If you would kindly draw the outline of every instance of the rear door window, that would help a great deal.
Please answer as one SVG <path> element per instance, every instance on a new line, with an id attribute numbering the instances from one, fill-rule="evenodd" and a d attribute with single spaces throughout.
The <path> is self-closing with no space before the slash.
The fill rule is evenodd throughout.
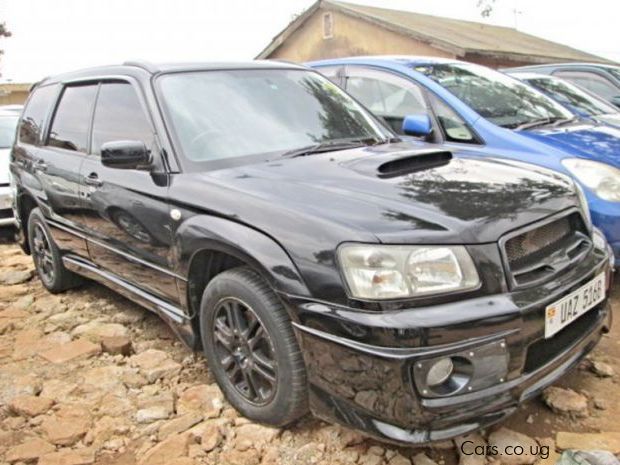
<path id="1" fill-rule="evenodd" d="M 102 83 L 97 101 L 93 125 L 92 146 L 92 153 L 100 154 L 102 145 L 107 142 L 124 140 L 143 141 L 147 147 L 151 147 L 154 137 L 149 122 L 134 88 L 127 82 Z"/>
<path id="2" fill-rule="evenodd" d="M 55 112 L 50 131 L 48 141 L 49 146 L 61 148 L 66 150 L 82 152 L 87 152 L 89 131 L 90 123 L 98 85 L 94 84 L 92 85 L 70 86 L 65 88 Z"/>
<path id="3" fill-rule="evenodd" d="M 39 143 L 43 126 L 58 91 L 58 85 L 50 85 L 42 87 L 38 87 L 33 91 L 23 112 L 19 125 L 19 142 L 34 145 Z"/>

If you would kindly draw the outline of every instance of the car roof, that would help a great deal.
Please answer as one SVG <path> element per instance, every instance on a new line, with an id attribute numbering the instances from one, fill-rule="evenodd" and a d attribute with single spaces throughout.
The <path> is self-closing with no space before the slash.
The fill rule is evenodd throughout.
<path id="1" fill-rule="evenodd" d="M 514 77 L 518 77 L 520 79 L 526 79 L 524 80 L 533 79 L 561 80 L 560 78 L 550 75 L 543 74 L 539 73 L 515 70 L 513 71 L 507 69 L 504 73 Z"/>
<path id="2" fill-rule="evenodd" d="M 314 61 L 315 64 L 323 61 L 340 62 L 349 62 L 370 60 L 375 61 L 381 61 L 404 65 L 418 65 L 431 64 L 466 63 L 461 61 L 454 59 L 440 57 L 408 55 L 378 55 L 374 56 L 352 56 L 343 58 L 320 60 Z"/>
<path id="3" fill-rule="evenodd" d="M 251 69 L 308 69 L 302 65 L 284 61 L 270 60 L 255 60 L 253 61 L 229 62 L 198 62 L 176 63 L 152 63 L 144 61 L 127 61 L 120 65 L 110 65 L 83 69 L 47 77 L 40 81 L 38 85 L 56 82 L 64 82 L 74 80 L 86 79 L 93 77 L 133 74 L 137 71 L 145 72 L 152 75 L 172 72 L 220 70 Z"/>

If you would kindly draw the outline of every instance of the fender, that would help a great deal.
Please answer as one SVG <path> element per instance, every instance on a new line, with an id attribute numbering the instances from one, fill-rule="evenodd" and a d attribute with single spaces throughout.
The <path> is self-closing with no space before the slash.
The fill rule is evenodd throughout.
<path id="1" fill-rule="evenodd" d="M 310 293 L 298 269 L 282 246 L 271 237 L 257 230 L 237 222 L 219 217 L 206 215 L 195 215 L 187 220 L 178 227 L 174 234 L 173 243 L 173 250 L 178 264 L 177 273 L 181 276 L 189 277 L 189 272 L 192 261 L 198 252 L 208 250 L 226 253 L 246 263 L 263 276 L 276 292 L 301 296 L 310 296 Z M 179 281 L 180 295 L 184 308 L 189 308 L 187 300 L 187 281 L 183 282 Z"/>

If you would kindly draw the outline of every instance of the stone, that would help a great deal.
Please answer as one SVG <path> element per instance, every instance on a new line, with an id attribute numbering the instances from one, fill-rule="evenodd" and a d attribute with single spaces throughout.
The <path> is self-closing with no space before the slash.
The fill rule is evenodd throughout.
<path id="1" fill-rule="evenodd" d="M 273 428 L 256 424 L 243 424 L 235 430 L 235 442 L 234 446 L 236 449 L 241 451 L 253 448 L 260 449 L 274 439 L 280 434 L 280 430 Z"/>
<path id="2" fill-rule="evenodd" d="M 169 465 L 195 465 L 196 462 L 191 458 L 189 457 L 181 457 L 174 459 L 166 464 Z M 190 446 L 190 450 L 191 448 L 193 446 Z"/>
<path id="3" fill-rule="evenodd" d="M 171 377 L 177 375 L 180 371 L 182 367 L 180 364 L 172 360 L 166 352 L 154 349 L 149 349 L 139 354 L 135 355 L 130 358 L 130 362 L 131 366 L 138 367 L 140 371 L 146 378 L 149 383 L 153 383 L 158 379 Z"/>
<path id="4" fill-rule="evenodd" d="M 204 450 L 208 452 L 214 449 L 219 446 L 223 438 L 222 426 L 215 422 L 211 422 L 206 425 L 201 436 L 201 445 Z"/>
<path id="5" fill-rule="evenodd" d="M 391 465 L 411 465 L 411 461 L 407 458 L 397 453 L 396 455 L 389 460 L 388 464 Z"/>
<path id="6" fill-rule="evenodd" d="M 503 454 L 501 458 L 502 465 L 511 465 L 532 464 L 537 460 L 537 456 L 532 454 L 532 451 L 538 450 L 538 445 L 536 441 L 528 436 L 504 427 L 502 427 L 489 435 L 488 442 L 489 446 L 498 451 L 505 451 L 508 446 L 515 448 L 522 447 L 524 454 L 516 455 Z"/>
<path id="7" fill-rule="evenodd" d="M 260 462 L 260 455 L 253 450 L 240 451 L 235 449 L 224 451 L 220 454 L 219 459 L 219 463 L 229 465 L 258 465 Z"/>
<path id="8" fill-rule="evenodd" d="M 83 448 L 74 450 L 68 449 L 64 449 L 41 456 L 38 461 L 37 465 L 88 465 L 95 462 L 95 455 L 92 449 Z"/>
<path id="9" fill-rule="evenodd" d="M 91 321 L 76 327 L 72 330 L 72 336 L 77 337 L 83 337 L 92 341 L 93 342 L 101 342 L 104 338 L 119 337 L 127 337 L 129 333 L 126 327 L 117 323 L 106 323 L 95 321 Z"/>
<path id="10" fill-rule="evenodd" d="M 34 302 L 34 296 L 30 294 L 21 297 L 12 304 L 18 309 L 21 310 L 25 310 L 29 308 Z"/>
<path id="11" fill-rule="evenodd" d="M 219 415 L 223 407 L 223 395 L 216 384 L 206 385 L 195 385 L 187 389 L 180 396 L 177 405 L 177 413 L 182 414 L 195 411 L 199 411 L 203 414 L 204 418 L 214 418 Z"/>
<path id="12" fill-rule="evenodd" d="M 122 377 L 122 381 L 126 387 L 131 388 L 137 389 L 141 388 L 147 384 L 149 384 L 147 380 L 144 376 L 139 373 L 135 372 L 125 372 Z"/>
<path id="13" fill-rule="evenodd" d="M 34 270 L 24 270 L 26 271 L 18 270 L 11 270 L 7 271 L 0 272 L 0 284 L 9 285 L 14 285 L 23 283 L 29 281 L 34 275 Z"/>
<path id="14" fill-rule="evenodd" d="M 181 433 L 186 431 L 203 420 L 202 412 L 197 411 L 188 413 L 167 422 L 161 426 L 158 432 L 158 438 L 160 441 L 173 434 Z"/>
<path id="15" fill-rule="evenodd" d="M 585 417 L 588 413 L 588 401 L 586 397 L 570 389 L 566 389 L 552 386 L 543 391 L 543 398 L 546 404 L 556 413 L 577 417 Z"/>
<path id="16" fill-rule="evenodd" d="M 556 438 L 556 444 L 558 449 L 563 450 L 569 449 L 584 450 L 604 450 L 609 451 L 615 454 L 620 454 L 620 432 L 583 433 L 562 432 L 558 432 Z"/>
<path id="17" fill-rule="evenodd" d="M 548 453 L 547 458 L 540 457 L 536 464 L 537 465 L 555 465 L 560 457 L 560 454 L 556 453 L 555 441 L 549 437 L 544 438 L 536 438 L 541 448 L 548 448 Z M 541 453 L 543 452 L 541 449 Z"/>
<path id="18" fill-rule="evenodd" d="M 12 378 L 9 385 L 3 386 L 0 390 L 0 401 L 4 403 L 9 403 L 13 398 L 24 395 L 29 395 L 33 396 L 39 394 L 42 388 L 41 380 L 36 376 L 32 374 L 26 374 L 28 375 L 23 375 Z"/>
<path id="19" fill-rule="evenodd" d="M 93 428 L 89 430 L 83 440 L 85 444 L 92 445 L 95 447 L 99 447 L 117 435 L 126 435 L 130 430 L 130 424 L 128 419 L 121 417 L 114 417 L 107 415 L 99 419 L 95 424 Z"/>
<path id="20" fill-rule="evenodd" d="M 138 410 L 136 413 L 136 421 L 139 423 L 150 423 L 155 421 L 169 418 L 174 411 L 174 395 L 170 392 L 166 391 L 157 395 L 151 396 L 144 396 L 138 399 Z"/>
<path id="21" fill-rule="evenodd" d="M 311 442 L 305 444 L 297 449 L 294 454 L 295 463 L 315 463 L 324 455 L 325 445 L 321 443 Z"/>
<path id="22" fill-rule="evenodd" d="M 603 362 L 597 361 L 593 361 L 590 366 L 591 371 L 597 376 L 603 378 L 612 377 L 614 374 L 614 370 L 612 366 Z"/>
<path id="23" fill-rule="evenodd" d="M 22 320 L 29 317 L 30 315 L 29 313 L 23 310 L 15 309 L 7 309 L 1 312 L 0 313 L 0 320 L 7 319 L 11 319 Z"/>
<path id="24" fill-rule="evenodd" d="M 192 436 L 187 433 L 183 433 L 179 434 L 175 434 L 151 448 L 138 460 L 138 465 L 168 465 L 173 460 L 187 455 Z"/>
<path id="25" fill-rule="evenodd" d="M 54 405 L 54 400 L 42 397 L 39 397 L 28 395 L 14 397 L 9 405 L 10 409 L 17 414 L 27 417 L 34 417 L 45 413 Z"/>
<path id="26" fill-rule="evenodd" d="M 90 427 L 91 420 L 89 411 L 82 407 L 71 405 L 64 405 L 55 414 L 45 418 L 41 424 L 41 428 L 45 433 L 50 442 L 57 445 L 70 446 L 74 444 L 86 435 Z"/>
<path id="27" fill-rule="evenodd" d="M 114 355 L 120 354 L 121 355 L 126 356 L 130 355 L 132 348 L 132 344 L 130 338 L 127 336 L 113 336 L 111 337 L 106 337 L 102 338 L 101 343 L 102 348 L 104 352 Z"/>
<path id="28" fill-rule="evenodd" d="M 40 393 L 41 397 L 49 398 L 54 400 L 58 402 L 65 400 L 74 392 L 79 388 L 76 384 L 56 379 L 52 379 L 43 383 L 41 392 Z"/>
<path id="29" fill-rule="evenodd" d="M 454 440 L 459 456 L 459 465 L 486 465 L 486 456 L 477 454 L 473 451 L 477 450 L 486 450 L 487 443 L 481 435 L 477 433 L 473 433 L 455 438 Z"/>
<path id="30" fill-rule="evenodd" d="M 40 457 L 55 450 L 54 446 L 44 440 L 36 438 L 25 442 L 8 450 L 5 457 L 8 462 L 26 462 L 35 460 Z"/>
<path id="31" fill-rule="evenodd" d="M 124 308 L 126 309 L 117 310 L 112 317 L 112 322 L 127 325 L 134 325 L 145 319 L 147 313 L 145 309 Z"/>
<path id="32" fill-rule="evenodd" d="M 76 360 L 89 358 L 100 353 L 101 351 L 101 345 L 93 343 L 84 339 L 78 339 L 62 345 L 56 348 L 41 352 L 40 356 L 52 363 L 58 364 Z"/>
<path id="33" fill-rule="evenodd" d="M 437 465 L 437 463 L 433 460 L 428 457 L 425 453 L 421 452 L 413 456 L 412 461 L 413 461 L 413 465 Z"/>
<path id="34" fill-rule="evenodd" d="M 383 463 L 383 458 L 380 456 L 375 455 L 367 453 L 367 454 L 360 456 L 358 460 L 358 464 L 361 465 L 382 465 Z M 317 461 L 316 460 L 316 458 L 310 457 L 311 461 L 308 463 L 314 463 L 313 460 Z"/>

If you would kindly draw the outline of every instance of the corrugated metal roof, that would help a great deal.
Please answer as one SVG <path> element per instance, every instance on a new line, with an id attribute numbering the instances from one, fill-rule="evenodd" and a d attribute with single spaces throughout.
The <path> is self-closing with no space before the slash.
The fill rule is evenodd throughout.
<path id="1" fill-rule="evenodd" d="M 320 0 L 294 21 L 272 41 L 272 43 L 259 54 L 258 58 L 266 58 L 318 8 L 338 11 L 365 20 L 424 42 L 437 48 L 452 52 L 461 57 L 468 53 L 474 53 L 490 56 L 511 58 L 528 61 L 584 61 L 609 62 L 609 60 L 560 44 L 521 32 L 516 29 L 411 12 L 366 6 L 330 0 Z"/>

